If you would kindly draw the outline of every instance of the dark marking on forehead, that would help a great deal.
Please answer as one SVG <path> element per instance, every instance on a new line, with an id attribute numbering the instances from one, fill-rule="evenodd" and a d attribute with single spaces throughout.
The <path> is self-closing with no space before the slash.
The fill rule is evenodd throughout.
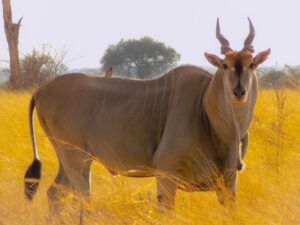
<path id="1" fill-rule="evenodd" d="M 240 76 L 242 75 L 243 71 L 243 65 L 241 61 L 239 59 L 237 62 L 236 60 L 234 67 L 237 75 Z"/>
<path id="2" fill-rule="evenodd" d="M 253 57 L 251 52 L 247 51 L 231 51 L 227 53 L 226 53 L 224 61 L 229 67 L 234 69 L 234 74 L 238 76 L 238 77 L 242 76 L 243 72 L 244 72 L 244 68 L 248 68 L 251 64 L 253 61 Z"/>

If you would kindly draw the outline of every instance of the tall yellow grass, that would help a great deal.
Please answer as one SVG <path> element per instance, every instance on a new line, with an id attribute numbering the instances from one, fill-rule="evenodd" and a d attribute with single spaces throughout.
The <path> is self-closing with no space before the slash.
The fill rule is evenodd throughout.
<path id="1" fill-rule="evenodd" d="M 287 98 L 285 108 L 287 116 L 283 123 L 283 132 L 279 136 L 281 141 L 277 141 L 278 133 L 276 123 L 277 108 L 275 95 L 273 91 L 261 91 L 259 97 L 250 133 L 250 144 L 245 161 L 247 165 L 246 170 L 239 174 L 237 200 L 237 211 L 235 216 L 227 218 L 218 204 L 214 193 L 186 193 L 178 190 L 176 201 L 176 211 L 170 215 L 161 215 L 157 213 L 156 207 L 155 180 L 151 178 L 138 178 L 113 177 L 98 163 L 94 163 L 92 170 L 92 200 L 86 207 L 90 213 L 84 217 L 85 224 L 225 224 L 300 224 L 300 91 L 286 91 Z M 57 160 L 52 147 L 38 125 L 36 125 L 37 143 L 43 166 L 41 183 L 33 202 L 29 203 L 25 201 L 23 193 L 23 178 L 25 171 L 32 160 L 32 149 L 29 136 L 28 121 L 28 104 L 31 94 L 27 92 L 0 92 L 0 224 L 16 225 L 25 224 L 47 224 L 48 206 L 46 192 L 54 177 L 57 169 Z M 66 224 L 76 224 L 77 218 L 78 203 L 69 198 L 64 199 L 66 205 L 63 215 Z"/>

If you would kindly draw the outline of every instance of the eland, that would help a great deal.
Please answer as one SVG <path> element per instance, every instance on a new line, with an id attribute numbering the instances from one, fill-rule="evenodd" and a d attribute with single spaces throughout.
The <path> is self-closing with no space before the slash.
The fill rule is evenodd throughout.
<path id="1" fill-rule="evenodd" d="M 257 80 L 255 71 L 260 64 L 266 60 L 270 53 L 270 48 L 253 56 L 254 49 L 252 45 L 255 33 L 253 26 L 249 18 L 250 31 L 244 43 L 243 50 L 233 52 L 228 41 L 220 32 L 219 19 L 217 22 L 216 35 L 221 45 L 222 58 L 210 53 L 205 53 L 206 59 L 218 69 L 214 75 L 196 66 L 180 66 L 160 77 L 148 80 L 138 80 L 119 78 L 108 78 L 93 77 L 78 73 L 59 76 L 40 88 L 34 93 L 30 102 L 29 112 L 30 130 L 34 158 L 25 175 L 25 195 L 30 201 L 36 192 L 41 174 L 41 164 L 36 146 L 33 125 L 33 111 L 35 107 L 39 122 L 52 144 L 57 155 L 59 166 L 57 176 L 47 192 L 48 196 L 50 212 L 59 214 L 62 203 L 58 200 L 66 195 L 58 186 L 63 186 L 74 190 L 87 198 L 90 194 L 91 176 L 91 163 L 97 158 L 112 174 L 133 177 L 157 177 L 157 196 L 159 208 L 163 210 L 174 208 L 176 191 L 180 189 L 188 191 L 215 191 L 220 204 L 225 204 L 225 196 L 221 189 L 225 189 L 230 201 L 235 199 L 237 188 L 237 172 L 242 169 L 248 143 L 248 130 L 250 125 L 257 96 Z M 224 188 L 218 187 L 221 180 Z"/>

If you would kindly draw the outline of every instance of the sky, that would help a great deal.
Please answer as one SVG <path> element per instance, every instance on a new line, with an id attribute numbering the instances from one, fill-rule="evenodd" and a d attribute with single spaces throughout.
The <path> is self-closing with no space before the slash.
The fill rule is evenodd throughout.
<path id="1" fill-rule="evenodd" d="M 144 36 L 149 36 L 174 48 L 181 54 L 180 64 L 192 64 L 200 66 L 210 66 L 204 57 L 204 51 L 220 55 L 220 46 L 215 36 L 216 19 L 220 18 L 221 31 L 230 42 L 232 49 L 240 50 L 248 33 L 249 27 L 247 17 L 251 18 L 256 31 L 254 42 L 255 54 L 270 47 L 272 52 L 265 66 L 300 65 L 300 0 L 292 0 L 190 0 L 102 0 L 11 0 L 14 22 L 23 15 L 23 20 L 19 40 L 19 48 L 21 56 L 31 52 L 34 48 L 41 49 L 42 44 L 49 44 L 55 49 L 65 49 L 67 53 L 65 62 L 70 69 L 94 67 L 100 67 L 99 61 L 108 46 L 116 43 L 121 39 L 133 38 L 138 39 Z M 8 60 L 8 49 L 3 26 L 3 18 L 1 9 L 0 16 L 0 60 Z"/>

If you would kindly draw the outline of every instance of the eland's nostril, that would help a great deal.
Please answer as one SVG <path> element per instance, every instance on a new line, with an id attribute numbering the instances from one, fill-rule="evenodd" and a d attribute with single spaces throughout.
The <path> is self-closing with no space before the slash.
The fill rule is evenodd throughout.
<path id="1" fill-rule="evenodd" d="M 237 88 L 234 88 L 233 91 L 234 95 L 237 96 L 238 94 Z"/>
<path id="2" fill-rule="evenodd" d="M 239 98 L 241 98 L 246 94 L 246 90 L 242 87 L 240 86 L 238 86 L 234 88 L 233 91 L 234 95 Z"/>
<path id="3" fill-rule="evenodd" d="M 244 88 L 243 87 L 241 91 L 242 93 L 241 92 L 242 96 L 244 96 L 246 92 Z"/>

